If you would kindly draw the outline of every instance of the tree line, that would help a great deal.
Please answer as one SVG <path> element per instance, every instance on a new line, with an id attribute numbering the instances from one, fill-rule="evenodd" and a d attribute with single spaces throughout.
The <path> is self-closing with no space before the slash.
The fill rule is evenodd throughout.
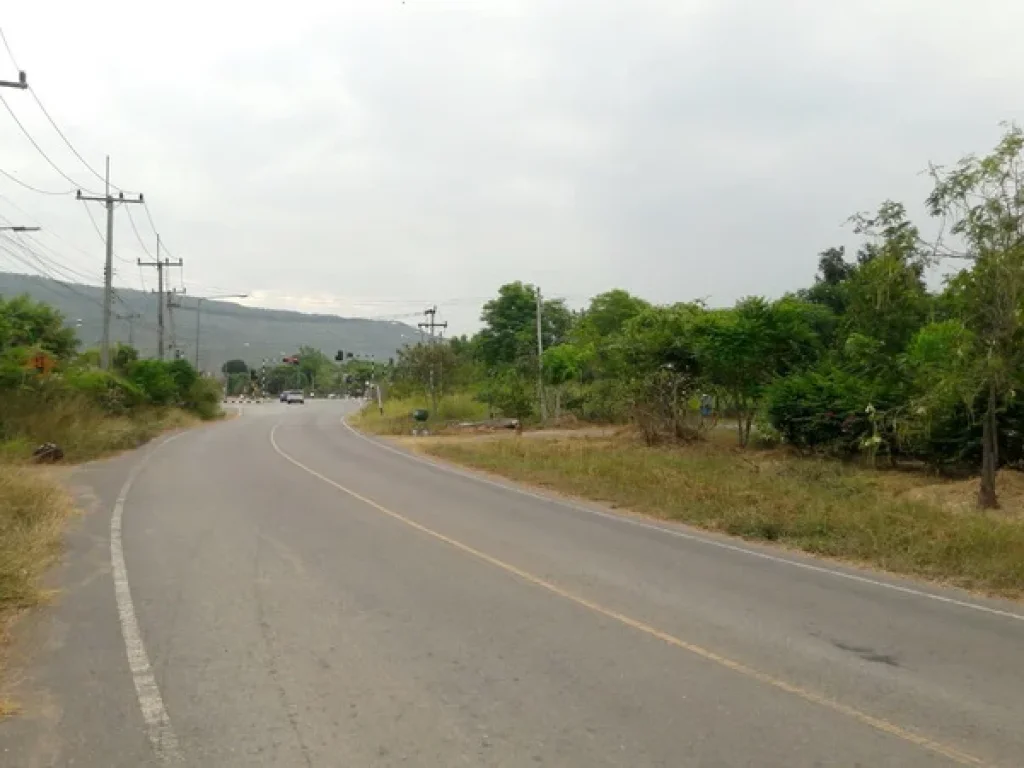
<path id="1" fill-rule="evenodd" d="M 507 284 L 482 308 L 482 329 L 473 336 L 405 347 L 385 372 L 393 395 L 470 392 L 497 413 L 528 419 L 547 413 L 600 422 L 634 422 L 648 442 L 696 439 L 721 416 L 734 420 L 738 443 L 745 447 L 752 439 L 777 441 L 805 450 L 893 463 L 911 463 L 949 472 L 979 471 L 979 505 L 997 507 L 996 469 L 1024 462 L 1024 404 L 1017 395 L 1024 377 L 1024 132 L 1010 124 L 994 149 L 984 156 L 967 156 L 951 167 L 931 166 L 932 191 L 924 202 L 941 235 L 927 241 L 900 202 L 886 201 L 873 212 L 850 219 L 863 244 L 853 254 L 837 246 L 821 251 L 813 284 L 776 299 L 748 297 L 727 308 L 713 308 L 699 301 L 654 305 L 621 289 L 601 294 L 578 312 L 556 299 L 541 303 L 542 357 L 537 350 L 537 288 L 520 282 Z M 929 289 L 925 277 L 940 265 L 953 267 L 938 290 Z"/>

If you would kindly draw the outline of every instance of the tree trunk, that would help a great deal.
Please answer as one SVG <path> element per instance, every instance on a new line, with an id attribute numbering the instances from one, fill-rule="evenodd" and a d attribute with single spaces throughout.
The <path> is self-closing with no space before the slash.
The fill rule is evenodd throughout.
<path id="1" fill-rule="evenodd" d="M 984 509 L 995 509 L 999 507 L 996 489 L 996 475 L 998 460 L 998 428 L 996 414 L 996 395 L 994 382 L 989 384 L 988 402 L 983 422 L 982 444 L 983 449 L 982 466 L 978 500 L 979 506 Z"/>

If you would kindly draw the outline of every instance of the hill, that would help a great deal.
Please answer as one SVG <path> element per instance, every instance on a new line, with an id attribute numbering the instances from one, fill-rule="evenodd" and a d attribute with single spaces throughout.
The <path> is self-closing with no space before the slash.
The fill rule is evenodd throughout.
<path id="1" fill-rule="evenodd" d="M 404 344 L 415 340 L 417 333 L 412 327 L 396 321 L 364 319 L 247 307 L 228 301 L 203 301 L 200 363 L 202 370 L 217 371 L 226 359 L 241 358 L 253 365 L 259 365 L 262 359 L 279 360 L 282 354 L 293 353 L 301 345 L 312 346 L 333 357 L 339 349 L 386 361 Z M 102 287 L 64 283 L 36 276 L 0 272 L 0 295 L 7 297 L 25 294 L 56 307 L 77 330 L 84 347 L 98 346 L 102 329 Z M 157 347 L 157 300 L 155 294 L 118 287 L 114 310 L 118 314 L 112 324 L 112 340 L 126 343 L 131 342 L 145 355 L 155 355 Z M 173 312 L 173 329 L 168 325 L 167 334 L 190 361 L 195 357 L 196 299 L 181 295 L 181 308 Z M 129 315 L 142 315 L 129 321 Z"/>

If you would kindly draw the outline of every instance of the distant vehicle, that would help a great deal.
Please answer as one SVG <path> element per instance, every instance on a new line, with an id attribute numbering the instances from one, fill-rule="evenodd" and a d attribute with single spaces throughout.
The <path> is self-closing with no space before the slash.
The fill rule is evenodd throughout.
<path id="1" fill-rule="evenodd" d="M 327 397 L 329 398 L 327 399 L 334 399 L 338 396 L 334 393 L 329 393 Z"/>
<path id="2" fill-rule="evenodd" d="M 315 397 L 315 392 L 311 391 L 310 390 L 309 397 L 310 399 L 314 399 Z"/>
<path id="3" fill-rule="evenodd" d="M 285 390 L 280 393 L 279 400 L 281 402 L 287 402 L 288 394 L 289 396 L 289 391 Z"/>
<path id="4" fill-rule="evenodd" d="M 289 404 L 297 403 L 298 404 L 304 404 L 304 394 L 300 391 L 290 391 L 287 395 L 286 403 Z"/>

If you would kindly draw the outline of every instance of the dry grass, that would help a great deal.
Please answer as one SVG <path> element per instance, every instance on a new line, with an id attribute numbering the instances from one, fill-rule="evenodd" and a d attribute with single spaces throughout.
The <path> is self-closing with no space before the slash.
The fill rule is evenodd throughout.
<path id="1" fill-rule="evenodd" d="M 826 460 L 798 458 L 781 451 L 741 451 L 710 442 L 682 448 L 647 448 L 628 438 L 581 438 L 542 440 L 515 438 L 484 440 L 439 439 L 420 442 L 421 449 L 432 455 L 551 489 L 612 504 L 652 516 L 679 521 L 744 538 L 777 542 L 809 552 L 1013 597 L 1024 595 L 1024 520 L 1006 514 L 991 514 L 938 502 L 923 489 L 932 485 L 924 478 L 865 470 Z"/>
<path id="2" fill-rule="evenodd" d="M 416 424 L 410 414 L 417 409 L 424 409 L 430 411 L 430 401 L 426 396 L 417 398 L 392 399 L 384 401 L 384 414 L 379 413 L 376 403 L 370 403 L 351 419 L 352 425 L 371 433 L 385 435 L 409 435 Z M 432 432 L 437 432 L 451 422 L 484 420 L 489 416 L 487 406 L 467 394 L 457 394 L 443 397 L 439 401 L 437 413 L 431 413 L 425 428 Z"/>
<path id="3" fill-rule="evenodd" d="M 65 399 L 31 412 L 3 414 L 3 422 L 9 437 L 0 443 L 0 461 L 18 463 L 27 460 L 36 444 L 53 441 L 64 450 L 66 461 L 73 462 L 91 460 L 108 454 L 138 447 L 165 431 L 192 426 L 199 422 L 198 418 L 176 408 L 137 409 L 131 415 L 111 416 L 76 399 Z"/>
<path id="4" fill-rule="evenodd" d="M 38 580 L 60 553 L 64 523 L 74 508 L 70 498 L 55 480 L 43 470 L 0 465 L 0 646 L 5 642 L 4 632 L 14 614 L 20 610 L 38 604 L 46 595 L 39 587 Z M 0 717 L 13 709 L 0 699 Z M 0 648 L 0 673 L 3 667 L 2 646 Z"/>

